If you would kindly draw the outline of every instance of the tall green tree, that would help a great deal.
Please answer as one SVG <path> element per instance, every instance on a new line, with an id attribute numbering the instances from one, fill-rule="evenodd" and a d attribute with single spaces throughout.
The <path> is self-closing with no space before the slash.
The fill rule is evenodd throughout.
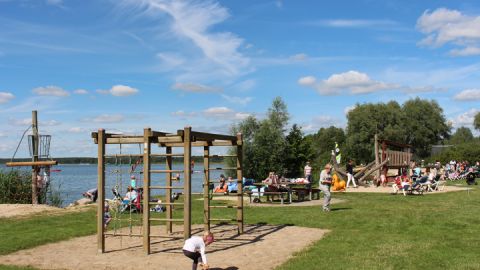
<path id="1" fill-rule="evenodd" d="M 298 125 L 294 124 L 290 130 L 289 134 L 286 137 L 286 149 L 284 161 L 285 176 L 291 178 L 303 176 L 303 169 L 307 161 L 311 160 L 314 157 L 312 145 L 310 140 L 306 140 L 301 129 Z"/>
<path id="2" fill-rule="evenodd" d="M 403 126 L 407 133 L 405 140 L 405 143 L 412 145 L 416 155 L 420 158 L 424 158 L 429 156 L 431 151 L 431 146 L 449 137 L 450 129 L 443 114 L 443 110 L 435 100 L 423 100 L 419 98 L 409 100 L 402 105 L 402 110 L 406 118 Z"/>
<path id="3" fill-rule="evenodd" d="M 474 128 L 478 130 L 480 130 L 480 112 L 479 112 L 475 115 L 474 120 Z"/>
<path id="4" fill-rule="evenodd" d="M 394 101 L 386 103 L 380 103 L 374 104 L 370 103 L 358 105 L 348 113 L 347 117 L 346 142 L 347 154 L 358 162 L 368 163 L 374 159 L 374 137 L 377 133 L 380 139 L 386 139 L 394 141 L 403 142 L 406 135 L 406 131 L 404 127 L 405 117 L 399 104 Z"/>
<path id="5" fill-rule="evenodd" d="M 474 138 L 474 137 L 470 128 L 465 127 L 461 127 L 456 130 L 456 131 L 450 138 L 448 141 L 449 144 L 460 144 L 472 141 Z"/>
<path id="6" fill-rule="evenodd" d="M 289 116 L 286 105 L 279 96 L 273 100 L 271 107 L 267 110 L 267 118 L 259 121 L 253 117 L 249 117 L 232 128 L 232 133 L 241 132 L 244 134 L 243 159 L 243 172 L 245 177 L 257 179 L 265 179 L 269 171 L 274 171 L 280 174 L 284 172 L 286 146 L 285 131 L 286 133 Z"/>

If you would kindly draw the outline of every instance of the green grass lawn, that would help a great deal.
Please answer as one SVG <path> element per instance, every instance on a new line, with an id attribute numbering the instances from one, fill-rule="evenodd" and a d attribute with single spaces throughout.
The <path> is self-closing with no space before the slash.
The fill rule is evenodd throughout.
<path id="1" fill-rule="evenodd" d="M 290 260 L 277 269 L 459 269 L 480 269 L 480 217 L 480 189 L 474 185 L 473 190 L 420 196 L 411 196 L 365 193 L 334 193 L 334 198 L 343 198 L 346 202 L 332 206 L 332 212 L 326 213 L 322 212 L 320 207 L 246 207 L 245 212 L 246 223 L 289 224 L 299 226 L 327 229 L 332 231 L 309 248 L 299 252 Z M 43 244 L 95 233 L 95 214 L 92 210 L 87 212 L 73 213 L 62 216 L 38 216 L 27 219 L 0 219 L 0 254 L 5 254 Z M 202 223 L 202 202 L 194 199 L 192 218 L 195 223 Z M 216 209 L 215 217 L 224 218 L 235 215 L 233 209 Z M 4 268 L 0 269 L 29 269 L 27 268 Z M 308 235 L 300 235 L 297 237 L 308 237 Z"/>

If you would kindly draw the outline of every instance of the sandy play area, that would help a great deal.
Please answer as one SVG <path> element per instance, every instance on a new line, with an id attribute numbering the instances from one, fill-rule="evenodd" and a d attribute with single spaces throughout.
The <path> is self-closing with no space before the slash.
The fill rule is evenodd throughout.
<path id="1" fill-rule="evenodd" d="M 182 232 L 172 234 L 176 238 L 152 238 L 152 254 L 147 256 L 143 253 L 141 238 L 135 237 L 110 237 L 106 239 L 107 254 L 97 254 L 96 236 L 94 235 L 46 245 L 18 252 L 0 257 L 0 264 L 28 265 L 43 269 L 76 269 L 80 270 L 103 269 L 183 269 L 191 269 L 191 261 L 182 254 L 183 239 Z M 297 227 L 292 226 L 254 225 L 245 226 L 245 234 L 237 235 L 235 226 L 223 225 L 211 228 L 217 240 L 207 248 L 207 258 L 211 269 L 227 269 L 231 270 L 240 269 L 245 270 L 252 269 L 272 269 L 288 260 L 294 253 L 306 248 L 314 242 L 322 238 L 327 231 L 319 229 Z M 193 233 L 201 235 L 202 229 L 194 226 Z M 152 231 L 165 231 L 164 227 L 152 228 Z"/>
<path id="2" fill-rule="evenodd" d="M 27 216 L 43 213 L 54 214 L 63 214 L 68 212 L 81 211 L 85 211 L 90 207 L 94 207 L 94 205 L 82 205 L 71 207 L 65 208 L 61 208 L 38 204 L 39 205 L 27 204 L 0 204 L 0 218 L 26 217 Z"/>
<path id="3" fill-rule="evenodd" d="M 19 204 L 0 204 L 0 218 L 6 218 L 22 216 L 26 216 L 34 214 L 42 213 L 47 212 L 64 212 L 65 210 L 61 208 L 54 207 L 46 205 Z"/>

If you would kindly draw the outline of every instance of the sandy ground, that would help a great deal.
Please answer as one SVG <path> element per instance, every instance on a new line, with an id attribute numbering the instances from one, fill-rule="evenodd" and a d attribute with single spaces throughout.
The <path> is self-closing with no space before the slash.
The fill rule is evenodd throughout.
<path id="1" fill-rule="evenodd" d="M 92 205 L 78 206 L 66 208 L 59 208 L 46 205 L 19 204 L 0 204 L 0 218 L 11 218 L 24 217 L 28 216 L 42 213 L 55 214 L 62 214 L 67 212 L 78 211 L 82 211 L 88 209 L 88 207 L 93 207 Z"/>
<path id="2" fill-rule="evenodd" d="M 96 236 L 88 236 L 41 246 L 32 249 L 24 250 L 8 255 L 0 256 L 0 264 L 32 266 L 42 269 L 76 269 L 80 270 L 103 269 L 183 269 L 191 269 L 191 260 L 184 256 L 182 252 L 183 241 L 182 232 L 173 233 L 174 238 L 152 238 L 152 254 L 147 256 L 142 249 L 142 239 L 137 237 L 107 237 L 106 242 L 107 253 L 103 254 L 97 253 Z M 244 270 L 255 269 L 272 269 L 290 259 L 293 253 L 300 251 L 323 237 L 329 231 L 318 229 L 297 227 L 292 226 L 254 225 L 245 226 L 245 234 L 237 235 L 235 226 L 227 225 L 217 226 L 211 229 L 216 238 L 215 242 L 207 247 L 207 260 L 212 270 L 226 269 L 231 270 L 240 269 Z M 153 227 L 152 234 L 165 231 L 164 227 Z M 193 227 L 193 233 L 201 235 L 202 227 Z"/>
<path id="3" fill-rule="evenodd" d="M 60 212 L 65 211 L 64 209 L 45 205 L 20 204 L 0 204 L 0 218 L 8 218 L 22 216 L 26 216 L 34 214 L 49 212 Z"/>

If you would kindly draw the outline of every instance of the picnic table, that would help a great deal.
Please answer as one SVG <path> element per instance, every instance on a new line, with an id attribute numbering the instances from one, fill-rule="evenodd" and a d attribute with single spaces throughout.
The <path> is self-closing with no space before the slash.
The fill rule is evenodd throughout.
<path id="1" fill-rule="evenodd" d="M 312 189 L 310 184 L 305 183 L 301 183 L 285 181 L 281 181 L 283 182 L 279 182 L 279 186 L 284 187 L 284 190 L 274 191 L 275 192 L 267 191 L 261 192 L 261 188 L 267 186 L 265 183 L 259 182 L 253 183 L 257 190 L 257 196 L 258 202 L 261 202 L 261 198 L 262 194 L 267 196 L 267 199 L 271 195 L 279 195 L 283 205 L 283 194 L 287 194 L 288 201 L 291 205 L 292 201 L 292 194 L 296 193 L 299 200 L 304 200 L 304 196 L 308 194 L 309 200 L 312 200 L 312 195 L 314 192 L 319 193 L 319 189 Z M 250 197 L 251 202 L 251 197 L 253 194 L 255 196 L 252 189 L 252 193 L 247 193 Z"/>

